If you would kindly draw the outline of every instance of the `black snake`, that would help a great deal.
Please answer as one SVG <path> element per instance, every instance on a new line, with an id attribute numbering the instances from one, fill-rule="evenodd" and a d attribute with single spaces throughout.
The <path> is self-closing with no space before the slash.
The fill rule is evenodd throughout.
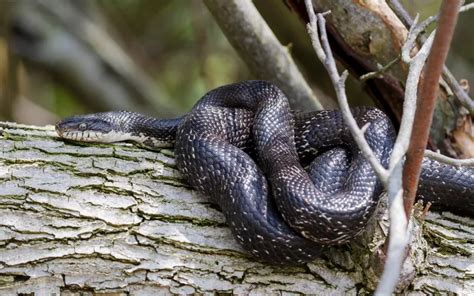
<path id="1" fill-rule="evenodd" d="M 235 237 L 243 247 L 256 257 L 272 263 L 301 263 L 310 261 L 320 254 L 323 245 L 345 243 L 363 230 L 374 213 L 382 191 L 382 187 L 368 162 L 357 147 L 339 111 L 323 111 L 300 113 L 290 111 L 287 98 L 276 86 L 264 81 L 248 81 L 220 87 L 209 92 L 194 106 L 190 113 L 178 119 L 160 120 L 125 111 L 108 112 L 70 117 L 58 123 L 55 128 L 60 136 L 70 140 L 109 142 L 131 140 L 149 147 L 174 146 L 178 169 L 192 186 L 219 205 Z M 470 216 L 474 215 L 474 168 L 451 166 L 425 157 L 417 197 L 431 202 L 437 207 Z M 388 119 L 379 109 L 363 107 L 351 109 L 359 125 L 370 124 L 365 134 L 369 144 L 383 165 L 387 165 L 396 133 Z"/>

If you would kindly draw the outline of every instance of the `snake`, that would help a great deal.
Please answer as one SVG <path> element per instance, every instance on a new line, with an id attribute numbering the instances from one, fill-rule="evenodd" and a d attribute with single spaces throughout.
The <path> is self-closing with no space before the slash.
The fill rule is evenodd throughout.
<path id="1" fill-rule="evenodd" d="M 362 232 L 374 216 L 384 189 L 370 163 L 358 147 L 339 110 L 331 110 L 300 112 L 291 110 L 288 99 L 278 87 L 269 82 L 254 80 L 225 85 L 212 90 L 203 96 L 187 114 L 175 119 L 158 119 L 128 111 L 113 111 L 73 116 L 60 121 L 55 125 L 59 137 L 67 140 L 87 142 L 110 142 L 131 141 L 152 149 L 174 147 L 177 168 L 184 178 L 193 188 L 207 197 L 220 208 L 235 238 L 245 250 L 257 259 L 277 264 L 300 264 L 312 261 L 327 247 L 347 243 Z M 424 157 L 416 198 L 433 204 L 432 208 L 467 216 L 474 217 L 474 167 L 455 166 Z M 364 136 L 380 163 L 387 168 L 394 144 L 396 132 L 389 118 L 376 107 L 358 107 L 350 109 L 358 125 L 366 128 Z"/>

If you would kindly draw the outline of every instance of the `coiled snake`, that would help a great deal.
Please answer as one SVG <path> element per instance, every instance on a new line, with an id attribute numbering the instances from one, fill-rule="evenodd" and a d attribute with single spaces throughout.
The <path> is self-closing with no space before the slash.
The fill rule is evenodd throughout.
<path id="1" fill-rule="evenodd" d="M 358 149 L 344 123 L 340 111 L 323 111 L 303 113 L 291 113 L 286 96 L 275 85 L 262 81 L 247 81 L 217 88 L 206 94 L 187 115 L 177 119 L 160 120 L 125 111 L 109 112 L 67 118 L 56 125 L 57 132 L 62 138 L 80 141 L 111 142 L 130 140 L 151 147 L 174 146 L 178 169 L 192 186 L 219 205 L 235 237 L 243 247 L 256 257 L 274 263 L 301 263 L 310 261 L 319 255 L 323 245 L 340 244 L 346 242 L 361 232 L 374 213 L 383 190 L 370 165 Z M 417 197 L 431 202 L 437 207 L 470 216 L 474 216 L 474 168 L 454 167 L 425 157 Z M 395 132 L 388 118 L 376 108 L 354 108 L 352 112 L 360 126 L 370 123 L 365 135 L 370 146 L 383 164 L 387 165 L 393 144 Z"/>

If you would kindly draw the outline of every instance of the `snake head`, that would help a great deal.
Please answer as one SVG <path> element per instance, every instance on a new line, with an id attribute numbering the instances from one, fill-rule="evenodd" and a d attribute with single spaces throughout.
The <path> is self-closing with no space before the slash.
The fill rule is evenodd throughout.
<path id="1" fill-rule="evenodd" d="M 121 132 L 120 126 L 115 121 L 112 115 L 111 117 L 107 111 L 103 113 L 99 113 L 73 116 L 59 121 L 55 126 L 56 131 L 61 138 L 74 141 L 89 142 L 101 142 L 106 143 L 122 141 L 127 139 L 126 133 Z"/>

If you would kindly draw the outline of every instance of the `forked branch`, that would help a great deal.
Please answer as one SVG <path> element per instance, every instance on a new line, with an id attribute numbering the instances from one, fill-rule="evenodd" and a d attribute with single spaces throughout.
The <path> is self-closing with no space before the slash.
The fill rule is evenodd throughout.
<path id="1" fill-rule="evenodd" d="M 405 256 L 405 252 L 410 236 L 410 230 L 407 229 L 409 213 L 405 214 L 403 207 L 403 199 L 402 176 L 403 160 L 408 148 L 415 116 L 418 87 L 422 70 L 429 53 L 434 37 L 433 32 L 415 56 L 411 57 L 410 53 L 415 44 L 417 37 L 421 32 L 421 26 L 426 26 L 426 21 L 419 26 L 414 23 L 409 32 L 406 43 L 403 48 L 402 57 L 403 62 L 408 63 L 409 73 L 407 78 L 402 120 L 399 134 L 396 140 L 388 168 L 384 168 L 375 156 L 364 137 L 365 127 L 359 128 L 349 108 L 345 91 L 345 80 L 348 74 L 345 69 L 340 76 L 327 38 L 324 14 L 315 14 L 311 0 L 304 0 L 309 18 L 308 31 L 316 54 L 328 72 L 334 87 L 339 105 L 343 114 L 344 119 L 363 154 L 370 162 L 374 170 L 386 188 L 389 200 L 390 230 L 390 241 L 385 265 L 391 268 L 384 270 L 375 294 L 385 295 L 391 294 L 396 286 Z"/>

